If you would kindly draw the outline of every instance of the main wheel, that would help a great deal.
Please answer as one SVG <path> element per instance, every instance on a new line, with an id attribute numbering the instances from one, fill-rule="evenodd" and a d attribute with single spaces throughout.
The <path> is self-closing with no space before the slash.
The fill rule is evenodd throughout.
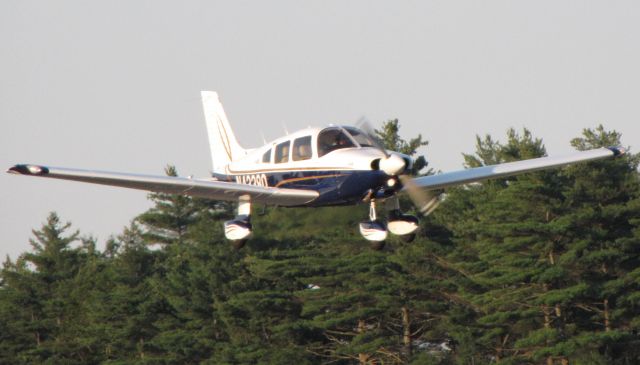
<path id="1" fill-rule="evenodd" d="M 412 234 L 401 235 L 400 238 L 401 238 L 403 242 L 408 243 L 412 242 L 416 237 L 416 234 L 414 233 L 410 233 Z"/>
<path id="2" fill-rule="evenodd" d="M 390 216 L 387 226 L 390 232 L 395 235 L 401 236 L 407 236 L 415 233 L 419 228 L 419 221 L 417 217 L 409 215 L 395 213 Z"/>
<path id="3" fill-rule="evenodd" d="M 231 241 L 232 245 L 235 248 L 233 249 L 239 250 L 243 248 L 248 240 L 247 239 L 244 239 L 240 240 L 235 240 Z"/>
<path id="4" fill-rule="evenodd" d="M 372 241 L 371 244 L 371 248 L 374 250 L 378 251 L 382 250 L 385 246 L 385 241 Z"/>

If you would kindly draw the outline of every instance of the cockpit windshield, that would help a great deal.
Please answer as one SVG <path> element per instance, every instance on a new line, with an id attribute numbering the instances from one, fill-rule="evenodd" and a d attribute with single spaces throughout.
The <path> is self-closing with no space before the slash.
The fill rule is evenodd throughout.
<path id="1" fill-rule="evenodd" d="M 335 150 L 345 148 L 356 147 L 347 134 L 345 134 L 341 128 L 332 127 L 325 129 L 318 134 L 317 143 L 318 141 L 318 156 L 321 157 L 326 154 Z"/>
<path id="2" fill-rule="evenodd" d="M 352 127 L 345 127 L 344 129 L 346 130 L 361 147 L 375 147 L 375 146 L 372 140 L 367 135 L 360 130 L 356 128 Z"/>

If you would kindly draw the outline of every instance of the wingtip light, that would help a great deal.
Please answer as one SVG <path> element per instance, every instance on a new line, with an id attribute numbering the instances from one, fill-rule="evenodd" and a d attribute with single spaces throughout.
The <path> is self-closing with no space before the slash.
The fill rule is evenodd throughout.
<path id="1" fill-rule="evenodd" d="M 18 164 L 13 166 L 5 172 L 13 174 L 32 175 L 38 175 L 49 172 L 47 171 L 49 170 L 45 167 L 34 165 Z"/>
<path id="2" fill-rule="evenodd" d="M 627 153 L 627 150 L 623 147 L 617 146 L 613 146 L 608 148 L 610 150 L 614 153 L 614 156 L 619 156 L 623 155 Z"/>

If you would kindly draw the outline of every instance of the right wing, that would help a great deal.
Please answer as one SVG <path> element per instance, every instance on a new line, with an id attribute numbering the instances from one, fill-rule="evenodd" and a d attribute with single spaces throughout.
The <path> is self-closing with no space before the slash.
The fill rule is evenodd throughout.
<path id="1" fill-rule="evenodd" d="M 76 181 L 136 189 L 162 193 L 179 194 L 211 199 L 231 201 L 237 201 L 240 197 L 248 195 L 252 202 L 283 206 L 296 206 L 311 202 L 319 196 L 318 191 L 256 186 L 227 182 L 179 177 L 146 175 L 98 171 L 20 164 L 12 167 L 7 171 L 9 173 Z"/>
<path id="2" fill-rule="evenodd" d="M 471 183 L 494 178 L 498 178 L 567 165 L 579 162 L 598 160 L 612 157 L 624 154 L 625 150 L 620 147 L 609 147 L 577 152 L 568 155 L 555 157 L 545 157 L 480 167 L 415 178 L 411 180 L 413 185 L 424 190 L 434 190 Z"/>

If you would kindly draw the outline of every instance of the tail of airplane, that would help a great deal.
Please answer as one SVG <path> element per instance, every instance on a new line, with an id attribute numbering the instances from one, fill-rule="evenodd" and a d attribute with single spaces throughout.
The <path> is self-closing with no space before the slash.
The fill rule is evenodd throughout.
<path id="1" fill-rule="evenodd" d="M 239 144 L 231 128 L 217 93 L 212 91 L 202 91 L 201 93 L 204 112 L 206 122 L 214 172 L 224 173 L 224 167 L 230 162 L 238 159 L 244 156 L 246 152 Z"/>

